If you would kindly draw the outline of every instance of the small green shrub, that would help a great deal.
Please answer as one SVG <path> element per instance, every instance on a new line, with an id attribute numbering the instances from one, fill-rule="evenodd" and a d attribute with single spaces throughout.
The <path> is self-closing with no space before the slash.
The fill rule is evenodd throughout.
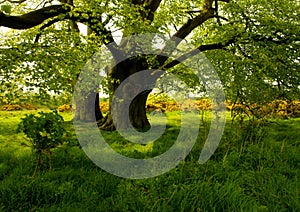
<path id="1" fill-rule="evenodd" d="M 33 149 L 37 152 L 38 156 L 35 169 L 33 176 L 35 177 L 37 173 L 39 165 L 43 165 L 43 156 L 47 156 L 49 162 L 48 164 L 48 168 L 51 169 L 51 149 L 52 149 L 63 143 L 67 136 L 67 133 L 63 126 L 64 121 L 62 117 L 58 114 L 56 110 L 53 110 L 53 112 L 46 113 L 42 112 L 39 112 L 38 115 L 31 114 L 27 114 L 18 125 L 18 132 L 23 132 L 29 140 Z"/>

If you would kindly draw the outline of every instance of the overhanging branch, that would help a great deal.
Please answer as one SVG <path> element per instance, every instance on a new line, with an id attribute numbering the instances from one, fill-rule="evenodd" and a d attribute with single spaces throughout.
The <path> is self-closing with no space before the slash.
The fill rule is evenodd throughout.
<path id="1" fill-rule="evenodd" d="M 0 26 L 3 26 L 14 29 L 26 29 L 34 27 L 42 23 L 48 19 L 55 18 L 47 23 L 41 27 L 41 31 L 42 30 L 50 26 L 59 21 L 64 20 L 70 20 L 75 22 L 79 22 L 88 24 L 97 34 L 103 36 L 103 43 L 106 44 L 113 42 L 114 40 L 110 31 L 107 30 L 101 22 L 100 17 L 101 19 L 101 15 L 97 14 L 97 17 L 94 17 L 92 12 L 78 12 L 78 17 L 68 13 L 71 11 L 71 7 L 67 5 L 53 5 L 49 6 L 18 16 L 12 16 L 6 15 L 0 11 Z M 40 36 L 39 33 L 36 37 L 35 42 L 37 42 Z M 61 14 L 65 14 L 63 18 L 57 17 Z M 87 17 L 82 14 L 88 14 Z"/>
<path id="2" fill-rule="evenodd" d="M 40 32 L 41 31 L 60 21 L 62 20 L 58 18 L 56 18 L 52 20 L 47 23 L 40 28 Z M 41 32 L 37 34 L 35 39 L 34 43 L 37 43 L 42 33 Z"/>
<path id="3" fill-rule="evenodd" d="M 54 5 L 50 6 L 44 7 L 43 8 L 27 13 L 23 15 L 17 16 L 11 16 L 7 15 L 2 12 L 0 12 L 0 26 L 2 26 L 14 29 L 26 29 L 34 27 L 42 23 L 46 20 L 57 16 L 61 14 L 65 14 L 70 11 L 70 7 L 69 7 L 65 5 Z"/>
<path id="4" fill-rule="evenodd" d="M 168 69 L 173 67 L 179 64 L 183 61 L 200 53 L 201 52 L 212 50 L 221 49 L 223 49 L 228 46 L 232 44 L 236 41 L 237 36 L 233 38 L 224 43 L 220 43 L 210 44 L 201 45 L 198 47 L 185 54 L 178 58 L 163 66 L 163 69 Z"/>
<path id="5" fill-rule="evenodd" d="M 15 4 L 20 4 L 26 1 L 27 0 L 14 0 L 16 1 L 12 0 L 4 0 L 0 2 L 0 4 L 7 2 Z"/>

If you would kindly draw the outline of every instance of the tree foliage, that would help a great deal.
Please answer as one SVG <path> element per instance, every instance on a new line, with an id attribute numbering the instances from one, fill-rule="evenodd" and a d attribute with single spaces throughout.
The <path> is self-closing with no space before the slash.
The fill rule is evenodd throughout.
<path id="1" fill-rule="evenodd" d="M 187 40 L 194 45 L 195 49 L 203 51 L 212 62 L 217 70 L 226 89 L 227 98 L 234 100 L 254 102 L 270 101 L 276 98 L 296 99 L 299 94 L 300 75 L 298 67 L 300 58 L 299 51 L 299 17 L 300 6 L 299 2 L 272 0 L 213 0 L 191 1 L 182 0 L 178 1 L 168 0 L 131 0 L 109 1 L 96 0 L 88 1 L 75 0 L 47 1 L 24 0 L 20 1 L 1 1 L 0 25 L 15 29 L 7 33 L 0 50 L 0 72 L 1 84 L 0 89 L 15 92 L 22 85 L 33 88 L 42 95 L 50 91 L 58 93 L 65 92 L 72 93 L 77 77 L 83 65 L 101 46 L 123 38 L 130 35 L 148 32 L 169 34 L 171 38 L 176 37 Z M 191 85 L 195 84 L 192 77 L 177 62 L 163 58 L 156 57 L 157 67 L 171 70 Z M 85 24 L 87 28 L 86 32 L 80 31 L 80 24 Z M 186 58 L 194 55 L 192 49 Z"/>

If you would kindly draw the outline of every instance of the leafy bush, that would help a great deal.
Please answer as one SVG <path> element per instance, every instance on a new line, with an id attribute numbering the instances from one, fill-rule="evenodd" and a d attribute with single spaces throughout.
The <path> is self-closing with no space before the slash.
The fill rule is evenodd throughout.
<path id="1" fill-rule="evenodd" d="M 58 114 L 56 110 L 53 110 L 53 112 L 46 113 L 42 112 L 39 112 L 38 115 L 30 114 L 25 116 L 19 124 L 17 131 L 21 132 L 22 130 L 26 136 L 29 140 L 33 149 L 37 152 L 38 156 L 34 173 L 34 177 L 36 176 L 37 172 L 39 166 L 43 164 L 43 156 L 47 156 L 49 161 L 48 168 L 51 169 L 51 149 L 52 149 L 63 143 L 67 136 L 67 133 L 63 126 L 64 119 Z"/>

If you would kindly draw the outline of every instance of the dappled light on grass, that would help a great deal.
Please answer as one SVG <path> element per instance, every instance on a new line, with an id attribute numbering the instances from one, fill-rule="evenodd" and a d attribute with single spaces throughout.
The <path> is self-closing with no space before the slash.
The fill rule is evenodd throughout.
<path id="1" fill-rule="evenodd" d="M 163 153 L 169 149 L 175 142 L 179 132 L 180 128 L 180 113 L 176 112 L 166 113 L 167 119 L 167 124 L 165 132 L 156 140 L 144 145 L 142 144 L 136 144 L 129 141 L 125 139 L 117 132 L 102 132 L 103 136 L 113 149 L 123 155 L 134 158 L 149 158 L 154 157 Z M 161 124 L 165 124 L 165 119 L 161 117 L 152 114 L 149 118 L 151 123 L 157 125 Z"/>

